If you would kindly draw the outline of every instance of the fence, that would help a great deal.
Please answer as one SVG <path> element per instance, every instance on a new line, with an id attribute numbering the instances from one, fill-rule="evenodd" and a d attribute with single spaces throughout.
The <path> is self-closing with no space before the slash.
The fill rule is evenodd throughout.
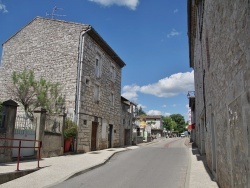
<path id="1" fill-rule="evenodd" d="M 11 141 L 19 141 L 19 145 L 17 146 L 3 146 L 5 145 L 1 146 L 0 144 L 0 148 L 18 148 L 17 164 L 17 171 L 19 171 L 19 167 L 20 159 L 21 148 L 38 148 L 37 156 L 38 162 L 37 168 L 40 168 L 40 163 L 39 165 L 40 157 L 40 151 L 42 146 L 42 142 L 38 140 L 34 140 L 22 139 L 4 138 L 0 138 L 0 140 Z M 33 146 L 34 147 L 30 146 L 22 146 L 22 141 L 27 142 L 38 142 L 38 146 L 37 147 Z"/>
<path id="2" fill-rule="evenodd" d="M 35 118 L 31 119 L 25 115 L 18 115 L 16 118 L 14 133 L 14 139 L 29 140 L 35 140 L 36 133 L 36 129 L 37 119 Z M 23 143 L 22 141 L 22 146 L 27 148 L 21 150 L 21 154 L 20 152 L 21 157 L 30 156 L 34 155 L 35 150 L 34 146 L 35 144 L 34 142 L 24 141 Z M 12 151 L 12 157 L 17 157 L 18 155 L 18 150 L 17 148 L 13 148 Z M 19 142 L 18 140 L 14 140 L 13 143 L 13 147 L 18 146 Z"/>

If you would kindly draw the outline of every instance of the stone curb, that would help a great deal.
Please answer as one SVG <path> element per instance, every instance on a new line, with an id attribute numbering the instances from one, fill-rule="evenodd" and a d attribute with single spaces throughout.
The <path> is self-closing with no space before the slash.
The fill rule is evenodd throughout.
<path id="1" fill-rule="evenodd" d="M 126 150 L 118 151 L 114 151 L 114 153 L 110 155 L 107 159 L 104 159 L 104 162 L 98 163 L 100 164 L 93 165 L 93 166 L 86 169 L 80 170 L 77 172 L 75 172 L 68 176 L 50 185 L 44 187 L 47 188 L 48 188 L 56 185 L 63 182 L 75 177 L 90 171 L 100 167 L 106 164 L 115 154 L 123 152 L 130 150 L 131 149 L 124 149 Z"/>

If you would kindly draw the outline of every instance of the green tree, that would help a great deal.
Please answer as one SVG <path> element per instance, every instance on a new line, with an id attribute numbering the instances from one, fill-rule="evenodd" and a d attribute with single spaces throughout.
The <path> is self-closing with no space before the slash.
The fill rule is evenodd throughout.
<path id="1" fill-rule="evenodd" d="M 33 110 L 38 107 L 42 107 L 46 109 L 49 113 L 56 112 L 60 111 L 59 107 L 60 105 L 61 107 L 64 102 L 64 97 L 62 97 L 61 93 L 61 89 L 59 83 L 55 83 L 49 82 L 42 78 L 41 77 L 39 81 L 35 80 L 34 74 L 33 71 L 29 71 L 25 70 L 22 72 L 18 73 L 14 71 L 12 75 L 13 87 L 8 87 L 17 102 L 19 102 L 23 105 L 26 115 L 31 118 L 33 117 Z"/>
<path id="2" fill-rule="evenodd" d="M 37 84 L 35 80 L 33 71 L 27 71 L 26 68 L 23 72 L 19 73 L 18 73 L 14 71 L 12 75 L 13 87 L 7 87 L 11 92 L 13 96 L 14 96 L 16 101 L 21 103 L 22 104 L 27 115 L 30 115 L 31 111 L 30 106 L 34 103 L 34 99 L 36 95 L 36 86 Z"/>
<path id="3" fill-rule="evenodd" d="M 147 114 L 143 111 L 141 106 L 140 106 L 138 111 L 138 115 L 141 116 L 141 115 L 145 115 Z"/>
<path id="4" fill-rule="evenodd" d="M 175 122 L 177 126 L 177 130 L 178 132 L 182 132 L 186 130 L 186 123 L 184 118 L 185 117 L 180 114 L 173 114 L 169 116 L 171 117 L 171 119 Z"/>
<path id="5" fill-rule="evenodd" d="M 170 116 L 166 116 L 164 117 L 163 118 L 163 127 L 167 129 L 165 130 L 172 130 L 170 131 L 174 130 L 174 132 L 177 128 L 177 125 L 175 121 L 174 122 Z"/>

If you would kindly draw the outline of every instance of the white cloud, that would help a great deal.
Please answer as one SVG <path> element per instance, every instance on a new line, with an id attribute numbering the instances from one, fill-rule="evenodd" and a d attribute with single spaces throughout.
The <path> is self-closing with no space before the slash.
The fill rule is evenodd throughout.
<path id="1" fill-rule="evenodd" d="M 165 103 L 162 107 L 166 108 L 167 106 Z"/>
<path id="2" fill-rule="evenodd" d="M 176 9 L 175 8 L 174 13 L 176 13 L 180 10 Z"/>
<path id="3" fill-rule="evenodd" d="M 162 115 L 162 112 L 157 110 L 149 110 L 147 113 L 147 115 Z"/>
<path id="4" fill-rule="evenodd" d="M 161 97 L 172 97 L 177 95 L 180 93 L 185 93 L 189 90 L 194 90 L 194 78 L 193 71 L 191 72 L 181 73 L 177 73 L 165 78 L 160 80 L 156 83 L 151 84 L 144 86 L 143 85 L 140 89 L 140 92 L 147 94 L 156 95 L 154 96 Z"/>
<path id="5" fill-rule="evenodd" d="M 174 104 L 173 103 L 172 107 L 176 107 L 178 105 Z"/>
<path id="6" fill-rule="evenodd" d="M 136 10 L 136 8 L 139 4 L 139 0 L 89 0 L 89 1 L 101 4 L 101 5 L 106 6 L 116 5 L 121 6 L 125 6 L 132 10 Z"/>
<path id="7" fill-rule="evenodd" d="M 0 0 L 0 12 L 7 13 L 8 11 L 6 8 L 6 7 Z"/>
<path id="8" fill-rule="evenodd" d="M 191 72 L 179 73 L 174 74 L 168 77 L 162 79 L 155 83 L 143 86 L 139 86 L 135 84 L 134 84 L 130 86 L 128 85 L 123 87 L 123 92 L 122 96 L 130 100 L 132 100 L 136 101 L 138 98 L 138 92 L 142 92 L 141 93 L 153 95 L 159 97 L 172 97 L 176 96 L 181 93 L 187 93 L 187 91 L 194 90 L 194 74 L 192 70 Z"/>
<path id="9" fill-rule="evenodd" d="M 148 107 L 141 104 L 138 104 L 137 107 L 140 108 L 140 106 L 143 110 L 144 109 Z"/>
<path id="10" fill-rule="evenodd" d="M 140 87 L 135 84 L 134 84 L 130 86 L 128 85 L 123 87 L 123 91 L 122 96 L 123 96 L 128 99 L 133 101 L 137 101 L 137 97 L 138 97 L 137 93 L 140 89 Z"/>
<path id="11" fill-rule="evenodd" d="M 169 33 L 167 35 L 168 38 L 180 35 L 181 33 L 175 30 L 175 29 L 171 29 L 173 30 Z"/>
<path id="12" fill-rule="evenodd" d="M 166 116 L 170 116 L 171 114 L 172 113 L 165 112 L 164 115 Z"/>

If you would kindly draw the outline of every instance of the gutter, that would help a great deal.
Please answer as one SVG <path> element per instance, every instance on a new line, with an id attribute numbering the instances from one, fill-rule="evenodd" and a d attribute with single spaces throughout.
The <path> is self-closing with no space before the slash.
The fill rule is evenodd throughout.
<path id="1" fill-rule="evenodd" d="M 84 40 L 84 36 L 87 32 L 91 30 L 91 26 L 88 26 L 87 30 L 81 32 L 79 40 L 79 46 L 78 57 L 77 74 L 77 80 L 75 102 L 75 115 L 74 120 L 79 126 L 79 112 L 80 106 L 79 104 L 80 98 L 81 84 L 82 80 L 81 80 L 83 65 L 83 52 Z"/>

